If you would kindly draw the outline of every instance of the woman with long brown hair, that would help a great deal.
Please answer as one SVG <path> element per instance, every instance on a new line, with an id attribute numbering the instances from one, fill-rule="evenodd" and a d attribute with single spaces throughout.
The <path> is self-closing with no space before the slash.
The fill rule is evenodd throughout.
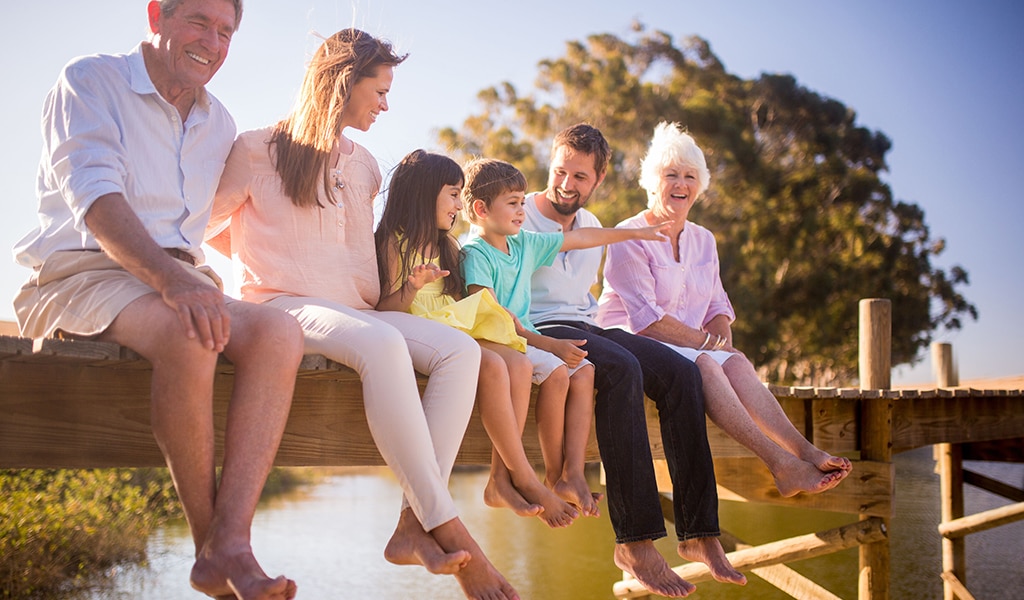
<path id="1" fill-rule="evenodd" d="M 514 589 L 490 563 L 460 520 L 446 485 L 474 403 L 480 352 L 472 338 L 452 328 L 407 313 L 376 311 L 380 288 L 373 234 L 373 202 L 383 181 L 376 161 L 366 149 L 343 135 L 346 128 L 367 131 L 387 107 L 395 67 L 405 60 L 389 43 L 357 29 L 345 29 L 326 39 L 309 63 L 296 105 L 287 117 L 271 127 L 240 134 L 229 157 L 219 186 L 208 236 L 216 249 L 233 256 L 244 300 L 265 303 L 295 315 L 305 332 L 306 353 L 319 353 L 355 369 L 361 377 L 367 419 L 376 444 L 405 491 L 399 523 L 384 552 L 387 559 L 396 564 L 421 564 L 432 572 L 454 574 L 468 598 L 495 600 L 519 598 Z M 421 399 L 417 385 L 416 371 L 430 376 Z"/>

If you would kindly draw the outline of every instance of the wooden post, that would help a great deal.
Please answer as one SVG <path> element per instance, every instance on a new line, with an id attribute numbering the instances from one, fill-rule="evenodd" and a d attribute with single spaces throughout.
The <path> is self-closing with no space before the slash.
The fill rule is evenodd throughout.
<path id="1" fill-rule="evenodd" d="M 891 302 L 887 299 L 862 299 L 859 304 L 860 311 L 859 368 L 861 389 L 888 390 L 891 384 Z M 883 397 L 862 399 L 861 450 L 861 459 L 892 463 L 892 399 Z M 887 539 L 859 546 L 859 567 L 858 594 L 859 600 L 887 600 L 889 596 L 890 558 L 890 547 Z M 882 530 L 887 531 L 890 519 L 883 519 Z M 896 493 L 894 487 L 889 494 Z"/>
<path id="2" fill-rule="evenodd" d="M 859 303 L 860 322 L 859 327 L 859 367 L 860 389 L 875 389 L 886 390 L 891 388 L 891 301 L 887 299 L 862 299 Z"/>
<path id="3" fill-rule="evenodd" d="M 934 446 L 934 453 L 937 463 L 937 471 L 940 477 L 940 500 L 941 504 L 940 525 L 964 517 L 964 509 L 962 449 L 960 444 L 942 443 Z M 950 538 L 943 536 L 941 543 L 943 573 L 953 574 L 953 578 L 943 577 L 943 600 L 954 600 L 957 596 L 957 583 L 962 586 L 966 585 L 966 572 L 965 541 L 963 537 Z M 941 388 L 958 386 L 958 377 L 952 358 L 952 346 L 947 343 L 934 342 L 931 347 L 933 367 L 936 377 L 936 385 Z"/>
<path id="4" fill-rule="evenodd" d="M 932 366 L 936 377 L 936 385 L 941 388 L 956 387 L 959 385 L 957 370 L 953 361 L 952 345 L 950 343 L 938 342 L 932 342 L 931 347 Z"/>

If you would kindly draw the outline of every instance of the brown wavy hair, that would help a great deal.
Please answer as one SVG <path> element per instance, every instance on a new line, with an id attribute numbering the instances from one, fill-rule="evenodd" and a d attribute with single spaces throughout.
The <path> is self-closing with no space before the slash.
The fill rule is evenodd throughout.
<path id="1" fill-rule="evenodd" d="M 349 28 L 340 31 L 326 39 L 316 51 L 307 68 L 296 104 L 288 116 L 274 126 L 270 141 L 270 150 L 275 169 L 281 179 L 284 193 L 299 207 L 323 206 L 317 196 L 317 185 L 321 185 L 328 198 L 334 199 L 329 163 L 331 151 L 341 132 L 341 116 L 348 103 L 353 87 L 363 79 L 376 76 L 378 68 L 398 66 L 408 55 L 396 55 L 390 43 L 357 29 Z"/>

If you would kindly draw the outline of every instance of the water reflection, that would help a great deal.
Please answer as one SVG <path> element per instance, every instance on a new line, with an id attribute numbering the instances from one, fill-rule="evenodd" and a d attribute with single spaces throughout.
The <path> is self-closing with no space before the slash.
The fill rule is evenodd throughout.
<path id="1" fill-rule="evenodd" d="M 333 476 L 307 490 L 276 499 L 260 507 L 252 530 L 255 553 L 270 574 L 285 573 L 299 583 L 299 598 L 373 598 L 382 600 L 416 598 L 462 598 L 459 587 L 451 577 L 434 576 L 417 567 L 394 567 L 382 558 L 383 548 L 395 525 L 400 504 L 399 486 L 386 470 Z M 606 517 L 581 519 L 568 529 L 550 530 L 538 519 L 522 519 L 509 511 L 486 508 L 480 499 L 487 472 L 462 470 L 453 476 L 451 488 L 465 523 L 492 560 L 527 600 L 611 598 L 611 585 L 622 576 L 610 560 L 615 539 Z M 892 563 L 891 598 L 941 598 L 938 484 L 929 447 L 897 456 L 897 517 L 891 524 Z M 159 531 L 150 541 L 148 566 L 121 568 L 108 588 L 85 595 L 82 600 L 145 598 L 180 600 L 200 598 L 187 585 L 192 549 L 186 526 L 176 523 Z M 1024 585 L 1024 521 L 967 537 L 968 585 L 978 598 L 1013 598 Z M 722 501 L 720 511 L 723 526 L 747 542 L 756 544 L 851 523 L 852 516 Z M 845 598 L 857 598 L 856 548 L 829 556 L 794 563 L 790 566 Z M 696 598 L 769 599 L 790 597 L 749 574 L 750 583 L 744 588 L 711 582 L 699 583 Z M 972 463 L 970 468 L 1017 485 L 1024 479 L 1024 465 Z M 1007 504 L 1005 500 L 969 487 L 965 509 L 971 513 Z M 673 565 L 678 563 L 671 538 L 657 544 Z"/>

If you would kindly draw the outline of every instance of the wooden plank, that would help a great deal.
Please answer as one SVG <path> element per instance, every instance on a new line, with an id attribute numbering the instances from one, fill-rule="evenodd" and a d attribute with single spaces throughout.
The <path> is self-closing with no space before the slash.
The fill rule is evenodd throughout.
<path id="1" fill-rule="evenodd" d="M 1024 398 L 1017 396 L 974 396 L 925 399 L 901 399 L 893 402 L 893 452 L 900 452 L 938 443 L 960 443 L 1019 438 L 1024 430 Z"/>
<path id="2" fill-rule="evenodd" d="M 964 469 L 963 472 L 963 479 L 964 483 L 969 484 L 989 492 L 1003 497 L 1015 502 L 1024 502 L 1024 489 L 1020 489 L 978 473 Z"/>
<path id="3" fill-rule="evenodd" d="M 876 543 L 888 538 L 882 520 L 874 517 L 837 528 L 778 541 L 747 549 L 736 550 L 725 555 L 736 570 L 746 571 L 778 564 L 817 557 L 859 545 Z M 689 563 L 672 569 L 685 580 L 695 583 L 711 579 L 711 574 L 707 566 L 702 563 Z M 650 594 L 637 581 L 617 581 L 613 587 L 613 593 L 618 598 L 635 598 Z"/>
<path id="4" fill-rule="evenodd" d="M 835 397 L 814 399 L 811 403 L 812 427 L 812 443 L 823 450 L 833 454 L 845 454 L 859 451 L 858 416 L 859 402 L 840 398 L 837 394 Z"/>
<path id="5" fill-rule="evenodd" d="M 958 579 L 954 573 L 945 570 L 940 576 L 944 583 L 944 587 L 948 587 L 957 599 L 961 600 L 975 600 L 975 598 L 965 585 Z"/>
<path id="6" fill-rule="evenodd" d="M 862 459 L 892 464 L 893 450 L 893 400 L 884 396 L 877 399 L 862 400 L 861 426 L 860 433 Z M 873 543 L 861 545 L 859 551 L 858 594 L 859 600 L 885 600 L 889 598 L 890 562 L 890 548 L 888 539 L 884 538 Z M 888 490 L 891 499 L 895 494 L 895 485 Z M 882 521 L 883 530 L 888 528 L 888 518 Z"/>

